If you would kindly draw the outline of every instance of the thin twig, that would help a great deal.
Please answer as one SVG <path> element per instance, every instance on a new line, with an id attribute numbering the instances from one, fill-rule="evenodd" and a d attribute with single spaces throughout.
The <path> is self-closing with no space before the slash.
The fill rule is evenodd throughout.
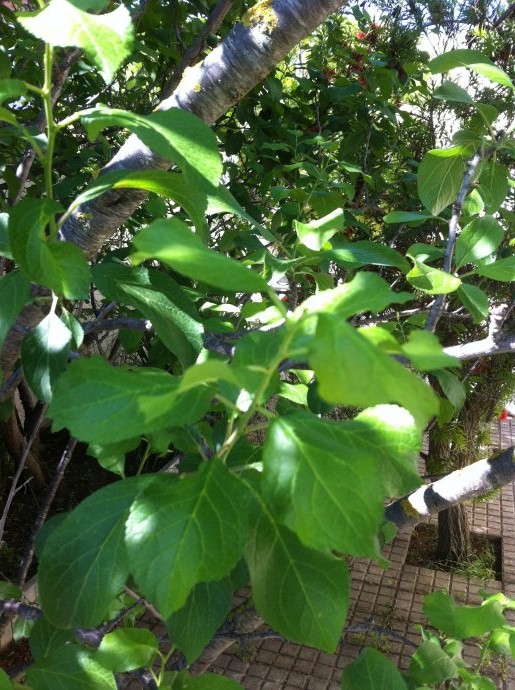
<path id="1" fill-rule="evenodd" d="M 461 215 L 462 207 L 479 164 L 490 152 L 483 155 L 478 151 L 469 162 L 456 201 L 453 206 L 451 218 L 449 222 L 449 234 L 447 244 L 445 249 L 443 269 L 446 273 L 451 273 L 453 255 L 457 237 L 459 220 Z M 429 313 L 425 327 L 427 331 L 434 333 L 437 325 L 443 313 L 446 301 L 446 294 L 440 294 L 436 298 Z"/>
<path id="2" fill-rule="evenodd" d="M 47 489 L 42 506 L 36 519 L 30 535 L 20 567 L 18 577 L 18 584 L 21 588 L 25 583 L 27 576 L 34 554 L 36 534 L 46 520 L 47 516 L 65 472 L 77 443 L 76 439 L 70 438 L 65 448 L 61 457 L 55 473 Z"/>
<path id="3" fill-rule="evenodd" d="M 40 427 L 45 417 L 47 406 L 43 406 L 35 423 L 29 438 L 25 441 L 23 452 L 8 495 L 0 523 L 0 542 L 2 541 L 5 529 L 5 525 L 12 502 L 17 491 L 17 485 L 24 468 L 32 446 L 38 433 Z"/>

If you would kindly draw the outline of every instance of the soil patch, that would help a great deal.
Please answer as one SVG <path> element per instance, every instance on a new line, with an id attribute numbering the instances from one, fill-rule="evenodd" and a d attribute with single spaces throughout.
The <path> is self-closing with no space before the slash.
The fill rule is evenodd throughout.
<path id="1" fill-rule="evenodd" d="M 432 524 L 419 524 L 413 530 L 406 560 L 406 564 L 449 572 L 457 572 L 469 577 L 473 577 L 485 580 L 502 580 L 502 551 L 501 538 L 487 535 L 471 534 L 471 556 L 466 562 L 456 565 L 436 560 L 437 542 L 437 526 Z"/>

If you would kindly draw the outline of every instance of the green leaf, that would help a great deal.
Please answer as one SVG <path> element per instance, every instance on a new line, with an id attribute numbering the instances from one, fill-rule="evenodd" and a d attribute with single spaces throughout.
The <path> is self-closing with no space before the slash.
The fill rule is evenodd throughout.
<path id="1" fill-rule="evenodd" d="M 120 628 L 105 635 L 102 639 L 100 646 L 92 655 L 92 659 L 105 668 L 118 673 L 130 671 L 140 667 L 146 667 L 151 665 L 158 650 L 158 642 L 154 634 L 148 630 L 136 628 Z"/>
<path id="2" fill-rule="evenodd" d="M 325 314 L 319 316 L 317 329 L 309 359 L 310 366 L 315 371 L 319 384 L 320 395 L 329 402 L 360 407 L 393 402 L 405 407 L 414 417 L 419 428 L 423 428 L 438 411 L 437 399 L 430 387 L 391 358 L 344 321 Z"/>
<path id="3" fill-rule="evenodd" d="M 203 346 L 202 335 L 203 330 L 197 310 L 181 286 L 169 276 L 161 271 L 137 267 L 131 267 L 116 261 L 104 261 L 93 268 L 93 274 L 96 285 L 108 299 L 137 308 L 143 315 L 151 320 L 158 336 L 167 347 L 176 354 L 184 367 L 194 362 Z"/>
<path id="4" fill-rule="evenodd" d="M 81 194 L 76 197 L 70 210 L 77 209 L 81 205 L 97 197 L 109 189 L 127 188 L 145 190 L 173 200 L 182 207 L 191 219 L 198 231 L 202 230 L 204 223 L 204 216 L 208 209 L 208 197 L 202 189 L 197 187 L 189 181 L 183 173 L 171 172 L 157 170 L 127 171 L 116 170 L 101 175 L 88 186 Z"/>
<path id="5" fill-rule="evenodd" d="M 115 473 L 123 477 L 125 476 L 125 455 L 139 446 L 140 442 L 140 436 L 115 443 L 101 444 L 93 442 L 88 445 L 87 454 L 96 458 L 101 466 L 108 471 Z"/>
<path id="6" fill-rule="evenodd" d="M 94 357 L 89 359 L 80 359 L 72 363 L 59 379 L 48 414 L 54 421 L 54 430 L 67 427 L 75 438 L 82 441 L 107 444 L 131 438 L 173 425 L 180 426 L 197 421 L 208 408 L 211 395 L 207 388 L 180 393 L 177 389 L 180 380 L 161 370 L 147 368 L 132 370 L 112 367 L 101 358 Z"/>
<path id="7" fill-rule="evenodd" d="M 513 85 L 507 74 L 494 65 L 488 57 L 479 51 L 468 49 L 455 49 L 447 52 L 431 60 L 428 64 L 429 68 L 434 75 L 441 72 L 446 72 L 459 67 L 466 67 L 487 78 L 494 82 L 508 87 L 513 89 Z"/>
<path id="8" fill-rule="evenodd" d="M 191 676 L 185 670 L 176 677 L 172 686 L 171 690 L 243 690 L 242 686 L 229 678 L 213 673 L 205 673 L 199 676 Z"/>
<path id="9" fill-rule="evenodd" d="M 476 268 L 473 273 L 502 282 L 511 282 L 515 281 L 515 255 L 500 259 L 493 263 Z"/>
<path id="10" fill-rule="evenodd" d="M 143 475 L 138 477 L 116 482 L 101 489 L 87 498 L 58 525 L 47 538 L 40 561 L 38 580 L 40 598 L 43 609 L 50 622 L 59 628 L 93 627 L 98 625 L 104 618 L 114 598 L 123 587 L 129 573 L 129 564 L 124 540 L 125 524 L 130 506 L 138 494 L 155 479 L 152 475 Z"/>
<path id="11" fill-rule="evenodd" d="M 383 222 L 390 224 L 402 223 L 419 222 L 432 218 L 431 214 L 425 213 L 416 212 L 398 211 L 394 211 L 387 214 L 383 217 Z"/>
<path id="12" fill-rule="evenodd" d="M 180 165 L 183 170 L 193 178 L 190 183 L 203 181 L 206 190 L 213 191 L 213 187 L 217 189 L 222 170 L 222 164 L 215 136 L 210 128 L 192 113 L 176 108 L 165 111 L 155 112 L 147 116 L 140 115 L 126 111 L 99 106 L 81 117 L 91 140 L 95 139 L 102 128 L 116 126 L 125 128 L 137 135 L 140 140 L 161 157 Z"/>
<path id="13" fill-rule="evenodd" d="M 322 255 L 329 258 L 339 265 L 350 268 L 358 268 L 365 265 L 369 265 L 391 266 L 396 267 L 406 273 L 409 269 L 409 264 L 403 256 L 395 250 L 383 244 L 377 242 L 363 241 L 357 241 L 341 245 L 337 245 L 332 250 L 324 252 Z"/>
<path id="14" fill-rule="evenodd" d="M 435 640 L 425 640 L 415 652 L 411 660 L 409 671 L 409 677 L 417 683 L 428 683 L 435 684 L 442 683 L 449 679 L 457 677 L 458 670 L 456 665 Z"/>
<path id="15" fill-rule="evenodd" d="M 496 219 L 488 215 L 473 219 L 468 225 L 466 225 L 463 229 L 456 242 L 455 252 L 456 268 L 459 268 L 467 264 L 477 264 L 478 261 L 489 256 L 495 252 L 503 240 L 505 235 L 504 229 Z"/>
<path id="16" fill-rule="evenodd" d="M 57 294 L 62 295 L 68 299 L 82 299 L 89 296 L 89 287 L 91 280 L 90 268 L 83 252 L 77 245 L 67 242 L 46 242 L 46 251 L 42 250 L 42 259 L 44 266 L 45 283 L 54 290 Z"/>
<path id="17" fill-rule="evenodd" d="M 91 61 L 95 63 L 106 83 L 111 82 L 115 73 L 125 59 L 130 55 L 133 38 L 133 26 L 129 11 L 122 5 L 110 13 L 101 15 L 91 15 L 78 8 L 77 2 L 73 3 L 66 0 L 52 0 L 43 10 L 33 13 L 24 13 L 17 17 L 20 24 L 34 36 L 55 47 L 63 47 L 74 46 L 82 49 Z"/>
<path id="18" fill-rule="evenodd" d="M 421 440 L 412 418 L 403 409 L 393 406 L 380 406 L 369 410 L 351 421 L 338 423 L 322 420 L 310 414 L 299 412 L 276 419 L 271 425 L 266 438 L 263 457 L 263 494 L 276 518 L 290 528 L 306 545 L 326 550 L 340 551 L 360 556 L 378 556 L 376 536 L 383 521 L 383 507 L 385 496 L 401 494 L 418 486 L 420 482 L 416 468 L 416 459 Z M 360 515 L 359 522 L 354 519 L 354 515 Z M 376 462 L 380 454 L 381 463 Z"/>
<path id="19" fill-rule="evenodd" d="M 465 307 L 471 313 L 474 318 L 474 323 L 479 323 L 485 320 L 488 316 L 490 308 L 488 296 L 477 286 L 464 283 L 463 282 L 457 291 L 457 296 Z"/>
<path id="20" fill-rule="evenodd" d="M 497 212 L 503 203 L 509 191 L 509 185 L 510 173 L 507 167 L 494 161 L 483 161 L 478 181 L 479 185 L 477 189 L 486 207 L 486 211 L 491 214 Z"/>
<path id="21" fill-rule="evenodd" d="M 66 645 L 55 651 L 49 656 L 42 659 L 27 669 L 26 673 L 30 686 L 39 690 L 116 690 L 117 686 L 114 675 L 98 664 L 93 658 L 93 653 L 76 645 Z"/>
<path id="22" fill-rule="evenodd" d="M 318 220 L 305 224 L 295 220 L 293 222 L 293 228 L 302 244 L 312 250 L 319 251 L 329 239 L 344 227 L 344 209 L 338 208 L 331 213 Z"/>
<path id="23" fill-rule="evenodd" d="M 456 412 L 459 412 L 465 403 L 466 395 L 466 389 L 462 381 L 454 374 L 445 370 L 435 371 L 434 373 L 445 395 L 454 407 Z"/>
<path id="24" fill-rule="evenodd" d="M 60 629 L 53 625 L 44 616 L 36 621 L 30 633 L 30 649 L 35 660 L 38 661 L 56 652 L 60 649 L 67 643 L 73 641 L 73 632 L 68 629 Z"/>
<path id="25" fill-rule="evenodd" d="M 10 211 L 9 222 L 9 240 L 12 253 L 21 270 L 32 280 L 48 287 L 58 294 L 70 299 L 78 299 L 87 297 L 89 293 L 90 271 L 87 261 L 81 249 L 74 244 L 47 240 L 45 230 L 51 218 L 63 208 L 58 203 L 49 199 L 35 199 L 27 198 L 22 200 Z"/>
<path id="26" fill-rule="evenodd" d="M 14 690 L 14 687 L 11 682 L 8 675 L 6 674 L 4 670 L 0 669 L 0 690 Z"/>
<path id="27" fill-rule="evenodd" d="M 474 101 L 467 91 L 458 85 L 450 81 L 446 81 L 433 92 L 433 97 L 437 99 L 468 104 L 474 104 Z"/>
<path id="28" fill-rule="evenodd" d="M 8 581 L 3 581 L 3 579 L 0 583 L 0 599 L 5 600 L 9 599 L 22 600 L 22 593 L 19 587 Z"/>
<path id="29" fill-rule="evenodd" d="M 6 100 L 10 101 L 19 99 L 20 96 L 26 95 L 27 89 L 24 81 L 16 79 L 0 79 L 0 104 Z"/>
<path id="30" fill-rule="evenodd" d="M 423 158 L 418 169 L 417 181 L 419 198 L 432 215 L 436 216 L 449 205 L 455 202 L 463 180 L 464 171 L 463 154 L 463 147 L 453 147 L 452 149 L 442 150 L 431 150 Z"/>
<path id="31" fill-rule="evenodd" d="M 411 360 L 415 367 L 421 371 L 431 371 L 448 367 L 461 367 L 461 361 L 445 353 L 438 339 L 435 335 L 424 330 L 415 330 L 410 333 L 407 343 L 402 345 L 402 350 L 405 354 Z"/>
<path id="32" fill-rule="evenodd" d="M 72 335 L 72 347 L 78 350 L 82 345 L 84 338 L 84 331 L 80 323 L 73 314 L 68 311 L 64 306 L 61 306 L 61 320 L 65 326 L 69 329 Z"/>
<path id="33" fill-rule="evenodd" d="M 3 256 L 7 258 L 12 259 L 12 254 L 10 250 L 9 244 L 8 227 L 8 223 L 9 217 L 7 213 L 0 213 L 0 256 Z"/>
<path id="34" fill-rule="evenodd" d="M 21 354 L 24 374 L 32 390 L 39 399 L 48 403 L 52 401 L 54 387 L 59 377 L 66 367 L 70 353 L 72 334 L 55 313 L 51 312 L 25 337 L 22 343 Z"/>
<path id="35" fill-rule="evenodd" d="M 330 652 L 334 651 L 340 639 L 349 603 L 348 582 L 348 573 L 346 565 L 342 560 L 303 545 L 295 534 L 276 522 L 256 492 L 250 523 L 251 527 L 245 556 L 249 569 L 254 603 L 258 611 L 273 628 L 293 642 L 310 645 Z"/>
<path id="36" fill-rule="evenodd" d="M 359 272 L 352 280 L 333 289 L 321 291 L 305 300 L 294 312 L 294 317 L 298 320 L 305 316 L 309 317 L 313 314 L 320 312 L 331 313 L 343 319 L 362 312 L 369 312 L 378 313 L 393 303 L 402 303 L 412 299 L 413 295 L 409 293 L 395 293 L 384 280 L 376 274 L 369 272 Z"/>
<path id="37" fill-rule="evenodd" d="M 460 640 L 485 634 L 495 629 L 507 625 L 507 621 L 503 614 L 500 602 L 494 599 L 486 599 L 480 606 L 456 605 L 452 597 L 444 592 L 436 592 L 425 596 L 423 610 L 430 624 L 440 630 L 447 636 Z"/>
<path id="38" fill-rule="evenodd" d="M 176 218 L 171 220 L 156 220 L 133 239 L 136 251 L 133 255 L 134 262 L 139 263 L 149 258 L 158 258 L 179 273 L 190 278 L 227 291 L 248 292 L 258 292 L 267 290 L 266 282 L 256 273 L 248 269 L 242 264 L 204 246 L 198 236 L 194 235 L 182 221 Z"/>
<path id="39" fill-rule="evenodd" d="M 10 329 L 13 325 L 24 306 L 29 302 L 31 297 L 30 282 L 23 274 L 18 271 L 14 271 L 4 276 L 0 277 L 0 303 L 2 306 L 0 310 L 0 352 L 6 337 Z"/>
<path id="40" fill-rule="evenodd" d="M 364 648 L 356 660 L 347 665 L 343 670 L 342 681 L 342 687 L 346 690 L 407 690 L 407 686 L 398 668 L 385 656 L 375 649 L 371 648 Z"/>
<path id="41" fill-rule="evenodd" d="M 407 256 L 419 262 L 431 262 L 443 258 L 445 252 L 441 248 L 423 243 L 414 243 L 407 249 L 406 256 Z"/>
<path id="42" fill-rule="evenodd" d="M 183 607 L 193 587 L 200 582 L 220 579 L 229 573 L 240 558 L 246 534 L 245 486 L 216 459 L 203 465 L 197 473 L 178 479 L 167 474 L 140 495 L 132 506 L 126 529 L 126 540 L 132 573 L 143 594 L 155 604 L 165 618 Z"/>
<path id="43" fill-rule="evenodd" d="M 166 626 L 170 639 L 184 654 L 189 664 L 193 663 L 200 655 L 215 633 L 224 621 L 230 608 L 232 599 L 232 585 L 229 577 L 215 582 L 201 582 L 194 587 L 183 607 L 171 615 L 166 621 Z"/>
<path id="44" fill-rule="evenodd" d="M 413 269 L 407 274 L 406 278 L 411 285 L 421 291 L 430 294 L 447 294 L 456 291 L 461 284 L 460 278 L 454 276 L 444 271 L 429 266 L 415 259 Z"/>

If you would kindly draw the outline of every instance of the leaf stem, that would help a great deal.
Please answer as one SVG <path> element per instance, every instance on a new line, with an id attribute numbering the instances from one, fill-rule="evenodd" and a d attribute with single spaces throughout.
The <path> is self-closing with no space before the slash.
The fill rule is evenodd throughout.
<path id="1" fill-rule="evenodd" d="M 53 48 L 49 44 L 45 44 L 44 61 L 44 85 L 42 91 L 42 95 L 46 121 L 47 137 L 47 148 L 44 160 L 44 176 L 45 194 L 48 199 L 53 199 L 53 183 L 52 179 L 53 163 L 53 155 L 56 137 L 58 129 L 53 119 L 52 86 L 53 54 Z M 57 240 L 57 225 L 53 215 L 49 220 L 50 234 L 51 239 Z"/>

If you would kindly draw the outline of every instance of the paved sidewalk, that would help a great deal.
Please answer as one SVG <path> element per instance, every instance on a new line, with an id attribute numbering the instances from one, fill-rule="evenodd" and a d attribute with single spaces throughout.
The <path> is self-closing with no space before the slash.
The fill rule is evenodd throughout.
<path id="1" fill-rule="evenodd" d="M 232 648 L 218 658 L 210 670 L 230 677 L 242 684 L 246 690 L 340 690 L 342 669 L 358 655 L 363 646 L 374 646 L 385 653 L 402 669 L 407 669 L 414 649 L 406 642 L 420 643 L 420 637 L 414 626 L 425 623 L 422 607 L 424 595 L 436 590 L 447 590 L 460 603 L 476 604 L 480 602 L 479 589 L 485 589 L 489 592 L 504 591 L 509 597 L 515 597 L 515 497 L 513 483 L 503 488 L 498 497 L 487 503 L 470 504 L 468 508 L 473 532 L 502 538 L 502 581 L 490 581 L 485 588 L 483 581 L 468 579 L 464 576 L 404 564 L 411 535 L 399 535 L 384 552 L 391 564 L 387 572 L 371 561 L 355 560 L 352 567 L 351 602 L 347 626 L 369 626 L 371 622 L 377 627 L 391 630 L 404 639 L 400 640 L 381 634 L 347 633 L 334 655 L 278 640 L 266 640 L 252 650 L 242 652 Z M 509 420 L 492 426 L 492 448 L 504 448 L 512 445 L 515 434 L 515 422 Z M 511 663 L 503 670 L 493 667 L 489 672 L 499 690 L 515 690 L 515 665 Z M 470 661 L 477 659 L 477 649 L 472 645 L 467 645 L 463 657 Z"/>

